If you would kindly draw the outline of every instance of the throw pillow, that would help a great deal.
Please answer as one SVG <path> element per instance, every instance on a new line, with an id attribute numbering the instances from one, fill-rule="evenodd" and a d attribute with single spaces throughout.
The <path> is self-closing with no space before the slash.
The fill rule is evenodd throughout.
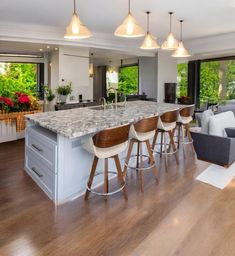
<path id="1" fill-rule="evenodd" d="M 227 136 L 226 131 L 225 133 L 225 128 L 230 127 L 235 127 L 235 119 L 234 115 L 232 111 L 227 111 L 229 112 L 224 112 L 210 117 L 209 122 L 209 134 L 212 135 L 219 136 L 223 136 L 223 137 Z"/>
<path id="2" fill-rule="evenodd" d="M 207 110 L 202 113 L 201 120 L 201 133 L 205 133 L 208 134 L 209 132 L 209 120 L 211 116 L 214 116 L 214 114 L 212 110 L 210 109 L 208 110 Z"/>

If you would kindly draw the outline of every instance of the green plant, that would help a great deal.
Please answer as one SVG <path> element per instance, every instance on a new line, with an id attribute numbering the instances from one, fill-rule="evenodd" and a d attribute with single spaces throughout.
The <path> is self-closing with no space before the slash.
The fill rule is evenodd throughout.
<path id="1" fill-rule="evenodd" d="M 138 94 L 138 67 L 139 66 L 136 65 L 132 66 L 122 67 L 120 70 L 119 76 L 118 91 L 123 93 L 126 94 Z"/>
<path id="2" fill-rule="evenodd" d="M 72 92 L 72 88 L 71 81 L 69 84 L 57 87 L 57 88 L 56 90 L 57 94 L 66 96 L 67 95 L 71 94 Z"/>
<path id="3" fill-rule="evenodd" d="M 44 90 L 45 96 L 48 102 L 49 101 L 50 102 L 54 100 L 55 96 L 55 95 L 51 89 L 47 86 L 44 86 Z"/>

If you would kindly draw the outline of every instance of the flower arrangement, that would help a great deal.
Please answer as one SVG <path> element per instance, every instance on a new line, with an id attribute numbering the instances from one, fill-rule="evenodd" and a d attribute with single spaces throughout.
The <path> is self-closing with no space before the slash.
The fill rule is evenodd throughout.
<path id="1" fill-rule="evenodd" d="M 39 108 L 39 104 L 37 103 L 37 99 L 34 97 L 21 92 L 16 92 L 11 98 L 0 96 L 0 111 L 9 112 L 18 112 L 34 110 L 38 110 Z"/>

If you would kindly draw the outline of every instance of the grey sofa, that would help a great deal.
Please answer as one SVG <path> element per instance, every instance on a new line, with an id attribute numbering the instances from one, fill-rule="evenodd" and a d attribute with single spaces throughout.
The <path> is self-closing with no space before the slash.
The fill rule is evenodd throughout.
<path id="1" fill-rule="evenodd" d="M 198 132 L 191 132 L 192 137 L 194 146 L 198 159 L 212 163 L 227 167 L 228 166 L 232 164 L 235 160 L 235 138 L 217 136 L 205 134 Z"/>

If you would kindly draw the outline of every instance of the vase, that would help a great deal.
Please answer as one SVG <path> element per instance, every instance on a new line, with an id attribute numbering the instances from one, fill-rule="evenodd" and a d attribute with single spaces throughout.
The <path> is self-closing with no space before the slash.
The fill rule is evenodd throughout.
<path id="1" fill-rule="evenodd" d="M 59 95 L 60 102 L 62 103 L 66 103 L 68 95 Z"/>

